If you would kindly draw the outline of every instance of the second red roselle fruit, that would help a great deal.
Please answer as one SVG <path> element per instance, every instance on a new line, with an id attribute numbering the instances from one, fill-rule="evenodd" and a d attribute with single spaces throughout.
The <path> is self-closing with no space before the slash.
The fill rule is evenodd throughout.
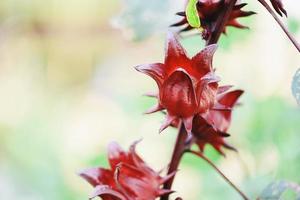
<path id="1" fill-rule="evenodd" d="M 87 169 L 81 172 L 79 175 L 92 185 L 95 189 L 89 198 L 93 198 L 98 196 L 105 200 L 153 200 L 163 195 L 171 193 L 173 191 L 161 189 L 162 184 L 174 175 L 174 173 L 169 175 L 166 177 L 161 177 L 158 172 L 156 172 L 147 165 L 138 155 L 135 150 L 136 143 L 133 144 L 128 152 L 124 151 L 117 143 L 110 143 L 108 150 L 108 155 L 109 163 L 111 168 L 107 169 L 99 167 Z"/>
<path id="2" fill-rule="evenodd" d="M 224 109 L 216 110 L 211 110 L 204 114 L 195 116 L 193 123 L 192 134 L 195 142 L 199 148 L 202 153 L 206 144 L 211 144 L 217 151 L 223 155 L 225 155 L 222 150 L 222 146 L 228 149 L 235 150 L 235 149 L 225 141 L 225 137 L 228 137 L 229 135 L 227 131 L 230 125 L 231 121 L 232 110 L 237 103 L 239 97 L 243 94 L 243 90 L 235 90 L 227 92 L 223 91 L 224 88 L 230 88 L 227 86 L 223 86 L 225 87 L 220 87 L 218 91 L 216 104 L 224 106 Z"/>
<path id="3" fill-rule="evenodd" d="M 137 70 L 150 76 L 156 81 L 159 90 L 158 99 L 158 104 L 146 113 L 151 113 L 167 109 L 167 114 L 166 119 L 160 129 L 160 132 L 173 123 L 173 121 L 180 119 L 184 124 L 187 131 L 191 132 L 192 128 L 192 124 L 194 116 L 200 113 L 204 113 L 213 108 L 216 98 L 219 78 L 216 76 L 212 67 L 212 59 L 217 47 L 216 45 L 212 45 L 205 47 L 202 51 L 191 58 L 188 57 L 184 49 L 181 45 L 176 37 L 173 33 L 169 33 L 167 38 L 166 53 L 164 63 L 157 63 L 140 65 L 136 67 Z"/>
<path id="4" fill-rule="evenodd" d="M 237 150 L 225 141 L 225 138 L 230 136 L 227 132 L 231 123 L 231 118 L 233 109 L 237 104 L 238 100 L 243 93 L 243 91 L 241 90 L 226 91 L 232 87 L 230 86 L 220 86 L 218 89 L 215 105 L 215 107 L 220 109 L 210 110 L 205 113 L 196 115 L 193 120 L 192 131 L 191 137 L 186 141 L 190 144 L 196 144 L 199 148 L 200 152 L 203 153 L 206 145 L 209 144 L 213 146 L 217 151 L 223 155 L 225 155 L 222 149 L 222 147 L 232 150 Z M 177 120 L 172 123 L 172 127 L 179 128 L 179 120 Z"/>

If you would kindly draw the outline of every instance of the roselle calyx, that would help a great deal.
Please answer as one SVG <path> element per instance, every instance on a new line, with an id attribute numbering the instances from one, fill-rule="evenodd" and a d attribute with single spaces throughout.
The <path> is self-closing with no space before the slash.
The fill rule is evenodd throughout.
<path id="1" fill-rule="evenodd" d="M 111 143 L 108 148 L 108 158 L 111 169 L 107 169 L 99 167 L 87 169 L 78 174 L 94 187 L 94 190 L 90 196 L 90 198 L 100 197 L 104 200 L 154 200 L 158 197 L 171 193 L 173 191 L 161 189 L 161 186 L 170 178 L 175 174 L 171 174 L 166 177 L 161 177 L 159 173 L 150 168 L 135 151 L 136 143 L 131 146 L 128 152 L 124 151 L 117 143 Z"/>
<path id="2" fill-rule="evenodd" d="M 163 110 L 167 111 L 166 119 L 160 128 L 160 132 L 166 128 L 178 119 L 182 120 L 186 129 L 190 134 L 192 128 L 192 124 L 194 116 L 200 113 L 204 113 L 213 108 L 216 99 L 219 77 L 216 76 L 212 65 L 213 56 L 217 48 L 217 45 L 210 45 L 204 48 L 202 51 L 191 58 L 188 57 L 184 49 L 179 42 L 177 38 L 173 33 L 169 33 L 167 38 L 166 53 L 164 63 L 157 63 L 140 65 L 136 67 L 137 70 L 148 75 L 156 81 L 159 90 L 158 95 L 158 104 L 146 112 L 151 113 Z"/>
<path id="3" fill-rule="evenodd" d="M 193 123 L 192 133 L 194 140 L 195 144 L 198 146 L 200 151 L 203 152 L 206 145 L 209 144 L 213 146 L 217 151 L 223 155 L 226 155 L 221 148 L 224 147 L 231 150 L 235 150 L 235 148 L 228 144 L 225 140 L 226 137 L 231 136 L 227 132 L 230 126 L 231 122 L 232 110 L 237 104 L 239 97 L 243 94 L 243 90 L 235 90 L 227 92 L 222 92 L 223 89 L 228 87 L 227 86 L 223 87 L 220 87 L 218 91 L 216 107 L 221 105 L 224 109 L 211 110 L 204 114 L 195 116 Z"/>
<path id="4" fill-rule="evenodd" d="M 209 111 L 205 113 L 196 115 L 193 120 L 192 133 L 190 138 L 189 136 L 187 143 L 189 143 L 189 146 L 193 144 L 197 145 L 201 153 L 203 153 L 206 145 L 209 144 L 215 148 L 219 153 L 225 156 L 225 154 L 222 149 L 222 147 L 232 150 L 236 151 L 236 149 L 227 143 L 225 139 L 231 135 L 227 133 L 231 123 L 231 119 L 233 108 L 238 104 L 237 102 L 240 97 L 244 92 L 241 90 L 226 91 L 232 87 L 230 86 L 222 86 L 218 88 L 217 99 L 215 105 L 215 109 Z M 172 127 L 179 128 L 180 121 L 176 119 L 171 125 Z"/>
<path id="5" fill-rule="evenodd" d="M 218 18 L 222 12 L 223 9 L 227 6 L 225 2 L 225 0 L 199 0 L 196 6 L 197 8 L 198 14 L 200 18 L 201 26 L 203 29 L 202 33 L 203 39 L 207 40 L 212 32 L 214 28 Z M 230 26 L 243 29 L 248 27 L 243 25 L 239 23 L 237 19 L 242 17 L 246 17 L 255 14 L 255 12 L 251 11 L 243 11 L 242 8 L 247 5 L 246 3 L 242 3 L 242 4 L 237 3 L 234 7 L 229 16 L 228 22 L 226 24 L 223 31 L 225 34 L 226 30 L 226 26 Z M 189 25 L 185 12 L 179 12 L 176 14 L 182 17 L 184 17 L 177 23 L 170 25 L 176 27 L 181 27 L 180 32 L 184 32 L 187 31 L 194 29 L 193 27 Z"/>

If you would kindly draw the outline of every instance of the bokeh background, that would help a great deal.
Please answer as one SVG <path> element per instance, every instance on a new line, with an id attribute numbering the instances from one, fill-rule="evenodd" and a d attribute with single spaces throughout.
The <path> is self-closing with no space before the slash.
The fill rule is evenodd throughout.
<path id="1" fill-rule="evenodd" d="M 33 200 L 79 200 L 86 199 L 92 188 L 76 174 L 79 170 L 94 166 L 107 166 L 106 155 L 106 146 L 111 141 L 117 141 L 126 149 L 133 141 L 144 138 L 138 147 L 138 151 L 150 165 L 158 170 L 167 166 L 176 136 L 175 130 L 167 129 L 161 136 L 157 133 L 163 117 L 160 113 L 146 116 L 141 113 L 156 102 L 152 99 L 141 96 L 144 92 L 156 90 L 156 85 L 150 78 L 136 72 L 132 67 L 138 64 L 162 61 L 164 56 L 164 40 L 168 25 L 178 20 L 174 13 L 182 10 L 182 0 L 154 0 L 150 1 L 132 0 L 46 0 L 1 0 L 0 7 L 0 199 Z M 248 1 L 249 5 L 246 9 L 258 12 L 255 16 L 240 20 L 251 30 L 238 30 L 229 28 L 227 36 L 222 36 L 219 47 L 214 59 L 214 65 L 222 79 L 222 84 L 232 84 L 247 91 L 241 100 L 242 105 L 235 110 L 229 142 L 238 149 L 239 153 L 227 152 L 227 158 L 220 157 L 211 147 L 207 147 L 206 153 L 220 168 L 229 177 L 253 199 L 271 182 L 278 180 L 288 180 L 300 183 L 299 171 L 300 167 L 300 110 L 291 92 L 291 83 L 293 75 L 300 66 L 299 54 L 266 11 L 255 1 Z M 181 196 L 189 200 L 199 199 L 212 200 L 226 199 L 233 200 L 240 198 L 205 162 L 187 154 L 184 158 L 175 181 L 174 190 L 179 191 L 172 196 Z M 290 18 L 283 20 L 294 35 L 300 40 L 300 2 L 296 0 L 284 0 Z M 181 40 L 191 56 L 204 46 L 199 36 L 192 36 Z"/>

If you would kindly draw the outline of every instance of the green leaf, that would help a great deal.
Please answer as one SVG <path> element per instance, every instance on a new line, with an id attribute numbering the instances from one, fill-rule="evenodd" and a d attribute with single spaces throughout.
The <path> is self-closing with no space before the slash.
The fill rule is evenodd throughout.
<path id="1" fill-rule="evenodd" d="M 197 5 L 198 0 L 189 0 L 188 4 L 186 8 L 186 12 L 187 20 L 190 26 L 191 26 L 195 28 L 199 28 L 201 25 L 200 19 L 198 13 L 196 5 Z"/>
<path id="2" fill-rule="evenodd" d="M 292 190 L 297 195 L 296 200 L 299 200 L 300 198 L 300 186 L 297 184 L 292 182 L 284 181 L 277 181 L 268 185 L 267 188 L 265 188 L 259 198 L 256 199 L 261 200 L 280 200 L 283 195 L 283 194 L 289 190 Z"/>

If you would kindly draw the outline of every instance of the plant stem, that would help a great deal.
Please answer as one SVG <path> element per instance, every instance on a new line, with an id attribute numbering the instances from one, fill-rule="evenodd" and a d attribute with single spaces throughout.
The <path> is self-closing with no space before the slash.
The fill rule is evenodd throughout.
<path id="1" fill-rule="evenodd" d="M 208 40 L 207 41 L 206 45 L 215 44 L 219 39 L 223 31 L 226 24 L 227 23 L 231 13 L 237 1 L 238 0 L 228 0 L 226 1 L 225 2 L 225 6 L 223 11 L 219 15 L 212 32 Z"/>
<path id="2" fill-rule="evenodd" d="M 296 48 L 298 51 L 299 53 L 300 51 L 300 46 L 299 44 L 289 31 L 287 29 L 276 14 L 268 4 L 265 0 L 258 0 L 267 10 L 272 16 L 274 18 L 281 28 L 285 33 Z"/>
<path id="3" fill-rule="evenodd" d="M 236 185 L 225 176 L 211 160 L 202 154 L 202 153 L 190 150 L 186 151 L 189 152 L 200 157 L 204 160 L 216 170 L 222 177 L 223 178 L 224 178 L 226 182 L 240 194 L 244 200 L 249 200 L 249 199 Z"/>
<path id="4" fill-rule="evenodd" d="M 187 137 L 187 133 L 185 129 L 184 124 L 181 122 L 178 135 L 177 138 L 174 148 L 172 157 L 168 171 L 168 175 L 172 173 L 177 170 L 180 163 L 182 157 L 186 150 L 185 142 Z M 238 0 L 228 0 L 228 4 L 218 18 L 213 31 L 210 38 L 207 40 L 207 44 L 205 45 L 208 45 L 216 43 L 219 39 L 229 18 L 231 12 L 233 8 L 237 1 Z M 174 176 L 166 182 L 163 187 L 163 189 L 171 190 L 172 186 L 175 176 Z M 161 197 L 161 200 L 167 200 L 169 199 L 169 195 L 165 195 Z"/>
<path id="5" fill-rule="evenodd" d="M 170 174 L 176 171 L 178 171 L 177 170 L 183 154 L 185 151 L 185 142 L 187 137 L 187 133 L 183 123 L 181 122 L 179 130 L 173 152 L 167 175 L 168 174 Z M 172 186 L 175 176 L 174 176 L 171 178 L 164 184 L 163 189 L 165 189 L 170 190 Z M 165 195 L 161 197 L 161 200 L 167 200 L 169 199 L 169 195 Z"/>

